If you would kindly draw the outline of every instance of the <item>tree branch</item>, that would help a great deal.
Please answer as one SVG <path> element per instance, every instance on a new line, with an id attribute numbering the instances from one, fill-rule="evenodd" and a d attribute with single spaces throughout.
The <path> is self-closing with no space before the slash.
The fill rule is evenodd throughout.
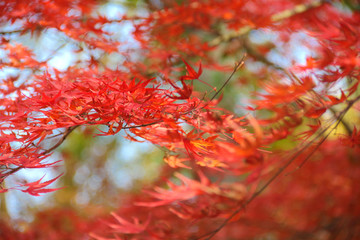
<path id="1" fill-rule="evenodd" d="M 325 3 L 330 1 L 324 0 L 317 0 L 313 2 L 308 4 L 301 4 L 297 5 L 292 9 L 285 10 L 271 16 L 271 21 L 275 23 L 289 18 L 298 14 L 299 14 L 303 13 L 310 9 L 318 7 Z M 224 34 L 212 40 L 209 44 L 210 46 L 214 46 L 218 45 L 223 42 L 227 42 L 232 39 L 236 38 L 247 34 L 252 30 L 256 28 L 249 26 L 245 26 L 236 31 L 232 32 L 225 34 Z"/>
<path id="2" fill-rule="evenodd" d="M 44 151 L 42 154 L 45 155 L 49 153 L 54 150 L 62 144 L 72 131 L 76 129 L 79 125 L 75 125 L 77 126 L 70 127 L 65 130 L 64 134 L 60 140 L 54 145 L 50 148 Z"/>
<path id="3" fill-rule="evenodd" d="M 9 34 L 19 33 L 23 31 L 23 29 L 17 29 L 19 30 L 5 31 L 0 31 L 0 35 L 4 35 Z"/>

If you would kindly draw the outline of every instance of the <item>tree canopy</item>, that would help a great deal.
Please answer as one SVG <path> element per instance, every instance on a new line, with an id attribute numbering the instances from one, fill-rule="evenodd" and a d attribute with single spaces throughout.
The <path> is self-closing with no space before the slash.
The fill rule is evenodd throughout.
<path id="1" fill-rule="evenodd" d="M 244 239 L 357 239 L 360 235 L 359 181 L 360 175 L 359 89 L 360 3 L 355 0 L 256 0 L 252 1 L 234 0 L 144 0 L 138 1 L 84 0 L 7 0 L 0 3 L 0 239 L 7 239 Z M 23 204 L 18 210 L 19 220 L 11 216 L 14 206 L 12 198 Z M 46 196 L 45 202 L 32 207 L 31 202 Z"/>

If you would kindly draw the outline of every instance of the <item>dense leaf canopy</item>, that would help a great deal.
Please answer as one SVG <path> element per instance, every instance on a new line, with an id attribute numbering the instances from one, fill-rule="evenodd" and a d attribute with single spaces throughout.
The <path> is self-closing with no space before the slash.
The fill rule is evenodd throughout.
<path id="1" fill-rule="evenodd" d="M 0 239 L 307 239 L 356 239 L 360 237 L 359 181 L 360 177 L 359 89 L 360 71 L 360 3 L 356 0 L 257 0 L 251 1 L 235 0 L 123 1 L 77 0 L 7 0 L 0 3 Z M 51 203 L 32 206 L 30 202 L 45 197 Z M 22 207 L 14 206 L 11 201 L 22 202 Z M 136 160 L 129 160 L 132 150 Z M 14 217 L 15 207 L 19 216 Z"/>

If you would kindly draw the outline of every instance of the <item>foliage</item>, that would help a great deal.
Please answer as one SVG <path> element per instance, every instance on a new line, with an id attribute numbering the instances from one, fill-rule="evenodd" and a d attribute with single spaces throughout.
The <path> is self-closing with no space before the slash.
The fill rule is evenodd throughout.
<path id="1" fill-rule="evenodd" d="M 73 180 L 84 166 L 102 174 L 102 182 L 93 198 L 104 206 L 97 208 L 90 204 L 81 211 L 71 201 L 57 200 L 64 204 L 35 213 L 33 222 L 13 227 L 4 221 L 0 223 L 1 239 L 260 239 L 357 239 L 360 235 L 360 210 L 356 201 L 360 196 L 358 185 L 360 175 L 359 90 L 360 13 L 357 1 L 285 0 L 267 1 L 195 0 L 173 1 L 125 1 L 122 7 L 116 1 L 8 0 L 0 3 L 1 80 L 0 95 L 0 179 L 2 196 L 18 190 L 36 197 L 56 190 L 57 198 L 73 199 L 77 190 Z M 120 203 L 114 205 L 114 192 L 104 171 L 106 159 L 119 143 L 114 140 L 109 145 L 88 138 L 105 139 L 119 134 L 130 141 L 151 143 L 163 152 L 163 166 L 156 165 L 158 175 L 143 182 L 141 191 L 123 191 Z M 23 169 L 49 169 L 59 174 L 48 180 L 27 181 L 25 176 L 20 174 Z M 67 176 L 64 185 L 55 188 L 48 185 L 63 177 L 56 169 L 62 159 L 54 159 L 61 146 Z M 96 148 L 97 144 L 107 149 L 102 153 L 84 154 L 87 148 Z M 130 29 L 130 37 L 124 38 L 120 29 Z M 128 15 L 116 10 L 129 6 Z M 144 162 L 155 161 L 156 155 L 144 158 Z M 63 54 L 71 52 L 68 60 Z M 8 181 L 16 175 L 17 181 Z"/>

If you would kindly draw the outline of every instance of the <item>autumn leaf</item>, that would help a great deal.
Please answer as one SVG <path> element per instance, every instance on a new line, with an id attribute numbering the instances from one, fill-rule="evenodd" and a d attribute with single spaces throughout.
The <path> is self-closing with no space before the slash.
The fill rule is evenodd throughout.
<path id="1" fill-rule="evenodd" d="M 112 212 L 111 215 L 115 218 L 117 222 L 116 224 L 110 223 L 106 224 L 113 229 L 112 230 L 112 231 L 121 233 L 130 234 L 136 234 L 145 231 L 150 222 L 150 216 L 142 225 L 138 219 L 134 218 L 134 223 L 132 223 L 128 221 L 116 214 L 117 213 Z"/>
<path id="2" fill-rule="evenodd" d="M 202 66 L 200 62 L 198 71 L 197 73 L 185 60 L 182 61 L 185 63 L 188 74 L 189 75 L 185 75 L 180 78 L 180 80 L 191 80 L 198 79 L 202 73 Z"/>
<path id="3" fill-rule="evenodd" d="M 44 177 L 44 176 L 38 180 L 34 182 L 23 184 L 19 186 L 23 187 L 27 187 L 28 188 L 20 191 L 28 193 L 31 195 L 36 196 L 40 196 L 41 193 L 45 193 L 52 192 L 63 188 L 65 187 L 57 188 L 52 188 L 54 189 L 48 188 L 43 188 L 49 185 L 55 181 L 64 174 L 60 174 L 60 175 L 50 180 L 43 182 L 41 182 Z"/>
<path id="4" fill-rule="evenodd" d="M 188 161 L 188 159 L 184 158 L 179 158 L 179 156 L 169 155 L 164 157 L 164 161 L 168 164 L 169 164 L 170 167 L 175 168 L 181 167 L 184 168 L 191 169 L 190 167 L 185 165 L 186 164 L 183 164 L 184 161 Z"/>

